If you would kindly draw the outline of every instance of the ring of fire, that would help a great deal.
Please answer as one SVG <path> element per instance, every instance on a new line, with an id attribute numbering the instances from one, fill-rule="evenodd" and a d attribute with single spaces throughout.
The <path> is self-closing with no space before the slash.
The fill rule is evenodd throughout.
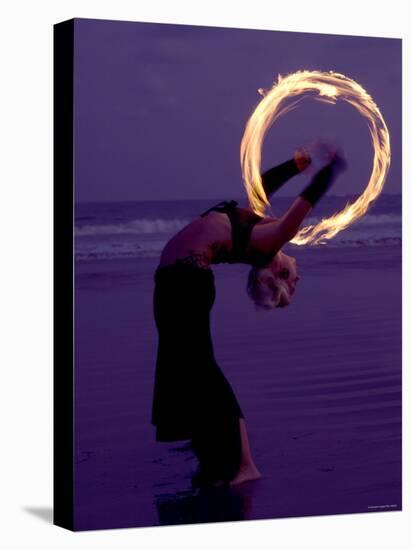
<path id="1" fill-rule="evenodd" d="M 370 204 L 381 193 L 389 169 L 391 157 L 389 132 L 380 110 L 365 89 L 355 81 L 342 74 L 331 71 L 327 72 L 317 71 L 298 71 L 284 77 L 280 75 L 270 90 L 257 90 L 263 97 L 248 120 L 241 143 L 240 152 L 242 175 L 251 208 L 259 215 L 263 215 L 266 207 L 270 205 L 262 186 L 260 170 L 262 142 L 269 127 L 281 116 L 292 110 L 306 95 L 311 95 L 317 100 L 335 104 L 338 98 L 354 106 L 367 121 L 372 140 L 374 151 L 373 167 L 369 181 L 363 193 L 352 203 L 347 203 L 343 209 L 327 218 L 322 219 L 319 223 L 301 228 L 290 242 L 297 245 L 310 244 L 323 244 L 365 214 Z M 290 103 L 290 98 L 295 98 L 299 96 Z"/>

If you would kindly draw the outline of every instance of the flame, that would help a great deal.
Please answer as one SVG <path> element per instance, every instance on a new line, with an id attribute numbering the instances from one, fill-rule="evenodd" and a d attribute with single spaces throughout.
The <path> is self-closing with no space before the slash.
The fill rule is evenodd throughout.
<path id="1" fill-rule="evenodd" d="M 243 180 L 252 210 L 259 215 L 263 215 L 266 207 L 270 205 L 263 188 L 260 173 L 262 141 L 269 127 L 281 116 L 292 110 L 307 95 L 313 96 L 316 100 L 334 104 L 339 98 L 352 105 L 366 119 L 371 136 L 374 150 L 373 167 L 369 181 L 363 193 L 352 203 L 347 203 L 344 209 L 322 220 L 317 225 L 309 225 L 300 229 L 291 242 L 297 245 L 310 244 L 323 244 L 365 214 L 369 206 L 381 192 L 389 169 L 391 157 L 389 131 L 378 107 L 371 97 L 360 84 L 340 73 L 303 70 L 284 76 L 278 75 L 278 79 L 270 90 L 258 89 L 262 98 L 247 122 L 240 149 L 240 156 Z"/>

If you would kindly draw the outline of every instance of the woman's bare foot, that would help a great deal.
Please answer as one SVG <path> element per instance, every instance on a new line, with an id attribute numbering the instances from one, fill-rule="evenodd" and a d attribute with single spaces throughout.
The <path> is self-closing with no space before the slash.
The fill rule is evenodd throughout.
<path id="1" fill-rule="evenodd" d="M 228 483 L 232 486 L 248 481 L 260 479 L 262 477 L 259 471 L 256 466 L 252 463 L 253 464 L 248 464 L 241 466 L 238 472 L 235 477 Z"/>

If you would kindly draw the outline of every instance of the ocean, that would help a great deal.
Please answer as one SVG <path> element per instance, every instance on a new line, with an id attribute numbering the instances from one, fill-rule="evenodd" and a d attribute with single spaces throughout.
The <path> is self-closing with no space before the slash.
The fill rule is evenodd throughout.
<path id="1" fill-rule="evenodd" d="M 114 260 L 132 258 L 155 258 L 159 256 L 166 242 L 171 236 L 212 205 L 225 199 L 223 198 L 192 200 L 121 202 L 84 202 L 76 204 L 75 215 L 75 261 Z M 362 218 L 337 235 L 324 246 L 333 247 L 396 246 L 401 244 L 402 233 L 401 212 L 402 204 L 401 195 L 382 194 Z M 305 220 L 303 225 L 313 224 L 341 209 L 349 202 L 353 202 L 357 198 L 352 195 L 345 196 L 327 196 L 316 206 Z M 280 216 L 290 205 L 294 198 L 280 196 L 272 206 L 275 216 Z M 236 198 L 240 206 L 246 206 L 246 199 Z"/>

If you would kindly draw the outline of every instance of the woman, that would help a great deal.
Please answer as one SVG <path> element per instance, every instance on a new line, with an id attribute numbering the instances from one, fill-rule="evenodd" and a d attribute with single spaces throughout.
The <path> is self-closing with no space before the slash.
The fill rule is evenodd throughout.
<path id="1" fill-rule="evenodd" d="M 293 176 L 305 170 L 312 161 L 313 153 L 327 154 L 328 163 L 319 170 L 281 218 L 264 218 L 255 214 L 251 209 L 238 207 L 236 201 L 224 201 L 212 207 L 186 226 L 169 240 L 163 250 L 155 275 L 155 288 L 153 302 L 155 319 L 159 337 L 155 376 L 151 422 L 156 428 L 156 441 L 173 441 L 189 439 L 199 462 L 199 470 L 193 481 L 216 485 L 227 483 L 233 485 L 261 477 L 251 455 L 243 413 L 230 385 L 215 360 L 210 329 L 210 312 L 215 299 L 214 274 L 210 266 L 219 263 L 246 263 L 252 266 L 248 279 L 247 291 L 257 308 L 271 309 L 289 304 L 299 278 L 295 259 L 283 253 L 281 248 L 295 236 L 303 220 L 346 166 L 341 154 L 319 143 L 309 152 L 302 149 L 296 151 L 292 159 L 262 174 L 263 189 L 268 197 Z"/>

